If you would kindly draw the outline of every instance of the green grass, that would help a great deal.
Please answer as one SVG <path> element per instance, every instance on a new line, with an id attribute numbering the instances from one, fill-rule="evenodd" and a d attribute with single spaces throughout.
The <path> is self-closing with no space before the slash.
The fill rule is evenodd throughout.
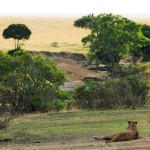
<path id="1" fill-rule="evenodd" d="M 83 111 L 81 110 L 73 112 L 48 113 L 44 114 L 29 114 L 21 116 L 15 119 L 7 129 L 0 130 L 0 139 L 2 140 L 6 138 L 13 138 L 14 142 L 21 143 L 52 142 L 74 141 L 75 140 L 92 140 L 95 135 L 102 136 L 114 132 L 118 132 L 126 129 L 128 120 L 133 120 L 138 122 L 139 131 L 141 135 L 146 135 L 150 134 L 150 109 L 146 108 L 147 109 L 123 110 L 111 110 L 105 111 L 107 110 L 99 111 Z"/>

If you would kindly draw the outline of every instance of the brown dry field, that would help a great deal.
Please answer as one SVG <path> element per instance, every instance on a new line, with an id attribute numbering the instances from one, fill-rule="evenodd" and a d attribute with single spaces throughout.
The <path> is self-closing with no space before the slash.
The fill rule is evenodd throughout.
<path id="1" fill-rule="evenodd" d="M 29 40 L 21 41 L 22 46 L 24 49 L 38 51 L 65 51 L 75 51 L 79 52 L 83 51 L 83 47 L 81 41 L 82 37 L 86 36 L 89 32 L 88 30 L 77 28 L 73 26 L 74 22 L 77 18 L 62 18 L 42 17 L 0 17 L 0 35 L 2 35 L 4 29 L 7 28 L 10 24 L 14 24 L 19 23 L 27 25 L 32 32 L 31 36 Z M 0 36 L 0 49 L 6 51 L 14 48 L 14 40 L 12 39 L 4 39 L 3 36 Z M 51 47 L 52 42 L 57 42 L 59 47 L 55 48 L 56 47 Z"/>
<path id="2" fill-rule="evenodd" d="M 22 46 L 24 49 L 38 51 L 53 51 L 58 52 L 62 51 L 77 52 L 87 53 L 87 52 L 83 47 L 81 41 L 81 40 L 84 36 L 88 35 L 89 31 L 84 29 L 78 28 L 73 26 L 74 22 L 74 21 L 79 18 L 65 18 L 45 17 L 2 17 L 1 15 L 0 20 L 0 50 L 2 50 L 7 51 L 14 48 L 14 43 L 13 39 L 4 39 L 2 35 L 4 29 L 8 27 L 8 25 L 18 23 L 24 24 L 28 26 L 31 30 L 32 34 L 29 40 L 21 41 Z M 142 23 L 150 24 L 150 19 L 143 19 L 137 20 L 135 21 Z M 53 42 L 57 42 L 59 47 L 55 48 L 50 46 Z"/>
<path id="3" fill-rule="evenodd" d="M 32 32 L 31 36 L 29 40 L 21 41 L 21 44 L 22 48 L 32 51 L 49 51 L 58 52 L 62 51 L 69 52 L 75 52 L 87 54 L 88 51 L 84 48 L 81 42 L 81 39 L 85 36 L 89 34 L 89 30 L 82 29 L 80 28 L 73 27 L 74 21 L 79 18 L 63 18 L 41 17 L 0 17 L 0 50 L 8 51 L 9 50 L 14 49 L 14 40 L 12 39 L 4 39 L 2 35 L 4 29 L 8 27 L 11 24 L 19 23 L 27 25 L 31 30 Z M 104 75 L 106 73 L 98 73 L 91 71 L 88 70 L 77 64 L 75 61 L 62 58 L 53 58 L 53 60 L 57 62 L 59 67 L 60 67 L 64 70 L 67 75 L 67 81 L 74 81 L 81 80 L 83 77 L 88 76 L 96 76 L 100 77 Z M 150 19 L 148 20 L 144 19 L 144 20 L 140 19 L 142 20 L 134 20 L 137 22 L 141 23 L 150 24 Z M 53 47 L 50 45 L 54 42 L 58 42 L 58 47 Z"/>

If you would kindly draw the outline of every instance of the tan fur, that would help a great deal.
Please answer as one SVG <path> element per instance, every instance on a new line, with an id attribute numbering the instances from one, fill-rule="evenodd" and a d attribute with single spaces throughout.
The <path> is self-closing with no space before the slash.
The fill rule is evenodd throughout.
<path id="1" fill-rule="evenodd" d="M 138 139 L 139 138 L 139 134 L 137 126 L 137 122 L 132 121 L 128 121 L 129 124 L 128 125 L 127 129 L 124 131 L 119 133 L 113 134 L 106 136 L 105 136 L 101 138 L 95 137 L 96 140 L 106 140 L 106 143 L 110 142 L 123 141 L 127 141 L 135 139 Z"/>

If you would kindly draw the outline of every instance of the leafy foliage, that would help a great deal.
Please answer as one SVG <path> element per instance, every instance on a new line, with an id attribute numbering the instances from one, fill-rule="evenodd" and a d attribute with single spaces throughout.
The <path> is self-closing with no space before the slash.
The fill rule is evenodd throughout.
<path id="1" fill-rule="evenodd" d="M 7 112 L 5 111 L 7 110 L 1 109 L 0 113 L 1 111 L 0 119 L 0 129 L 2 129 L 8 127 L 8 126 L 16 116 L 17 115 L 11 112 Z M 3 113 L 2 111 L 3 110 Z"/>
<path id="2" fill-rule="evenodd" d="M 92 31 L 91 32 L 88 36 L 83 38 L 82 40 L 83 44 L 88 46 L 90 50 L 90 61 L 91 63 L 94 59 L 96 63 L 102 63 L 106 65 L 110 68 L 111 75 L 112 77 L 114 76 L 113 69 L 116 65 L 118 65 L 121 59 L 127 55 L 131 54 L 133 59 L 133 63 L 136 63 L 137 59 L 139 59 L 142 55 L 141 49 L 140 48 L 147 43 L 150 43 L 150 40 L 146 37 L 145 37 L 141 31 L 142 27 L 142 25 L 129 20 L 119 15 L 107 14 L 101 14 L 97 16 L 96 17 L 92 15 L 85 17 L 85 16 L 75 21 L 75 26 L 77 27 L 88 28 Z"/>
<path id="3" fill-rule="evenodd" d="M 27 52 L 22 50 L 18 50 L 12 56 L 0 53 L 0 70 L 1 76 L 0 76 L 1 104 L 10 104 L 10 106 L 13 110 L 18 111 L 34 111 L 35 109 L 33 105 L 37 107 L 35 108 L 38 108 L 41 102 L 44 106 L 45 105 L 50 101 L 56 101 L 58 96 L 58 94 L 59 86 L 62 85 L 65 80 L 65 77 L 63 71 L 57 67 L 55 63 L 48 60 L 39 55 L 37 55 L 33 56 Z"/>
<path id="4" fill-rule="evenodd" d="M 143 56 L 143 61 L 149 61 L 150 59 L 150 44 L 148 43 L 147 43 L 141 47 L 141 49 Z M 142 26 L 142 32 L 144 36 L 150 39 L 150 26 L 145 24 L 145 25 Z"/>
<path id="5" fill-rule="evenodd" d="M 107 109 L 118 108 L 127 108 L 131 107 L 133 108 L 145 105 L 147 102 L 149 98 L 150 87 L 149 86 L 149 82 L 146 81 L 148 80 L 142 77 L 145 77 L 142 67 L 137 67 L 133 65 L 129 65 L 131 66 L 124 68 L 123 69 L 121 65 L 120 68 L 115 68 L 118 70 L 117 75 L 121 75 L 117 77 L 119 78 L 108 79 L 102 82 L 90 81 L 85 82 L 85 85 L 80 86 L 76 91 L 75 99 L 79 108 L 88 109 L 98 109 L 103 108 Z"/>
<path id="6" fill-rule="evenodd" d="M 74 26 L 83 28 L 87 28 L 91 29 L 92 27 L 92 21 L 94 18 L 94 16 L 95 15 L 91 14 L 87 16 L 83 16 L 83 17 L 79 19 L 74 22 Z"/>
<path id="7" fill-rule="evenodd" d="M 123 78 L 133 75 L 133 76 L 136 75 L 140 76 L 142 79 L 143 73 L 143 69 L 138 67 L 137 65 L 129 64 L 131 65 L 127 66 L 120 64 L 122 65 L 118 65 L 113 68 L 113 70 L 115 78 Z"/>

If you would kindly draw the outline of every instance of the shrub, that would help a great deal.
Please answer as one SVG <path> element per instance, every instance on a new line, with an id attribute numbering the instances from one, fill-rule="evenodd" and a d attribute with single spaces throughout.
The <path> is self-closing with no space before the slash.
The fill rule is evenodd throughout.
<path id="1" fill-rule="evenodd" d="M 61 101 L 58 101 L 54 102 L 54 110 L 56 111 L 60 111 L 64 109 L 64 103 Z"/>
<path id="2" fill-rule="evenodd" d="M 98 109 L 103 108 L 107 109 L 116 108 L 121 108 L 130 107 L 134 108 L 138 106 L 143 106 L 147 101 L 147 95 L 149 91 L 149 88 L 145 80 L 138 78 L 140 77 L 134 76 L 128 76 L 130 77 L 119 79 L 120 78 L 114 79 L 110 79 L 106 81 L 102 82 L 89 81 L 85 83 L 86 84 L 80 87 L 76 90 L 75 99 L 79 108 L 88 109 Z"/>
<path id="3" fill-rule="evenodd" d="M 58 99 L 62 101 L 68 100 L 72 99 L 73 93 L 73 91 L 62 90 L 58 90 Z"/>
<path id="4" fill-rule="evenodd" d="M 13 120 L 17 115 L 15 114 L 17 113 L 12 112 L 10 106 L 9 105 L 0 103 L 1 104 L 0 107 L 0 129 L 2 129 L 8 127 L 8 126 Z"/>
<path id="5" fill-rule="evenodd" d="M 21 47 L 18 47 L 18 48 L 11 50 L 9 50 L 7 54 L 13 56 L 15 54 L 19 55 L 23 55 L 24 51 Z"/>
<path id="6" fill-rule="evenodd" d="M 37 96 L 33 96 L 31 103 L 29 104 L 30 106 L 29 105 L 30 111 L 34 111 L 45 112 L 49 111 L 49 107 L 48 102 L 43 100 L 39 97 Z"/>
<path id="7" fill-rule="evenodd" d="M 116 78 L 122 78 L 127 77 L 131 75 L 136 75 L 134 74 L 139 75 L 140 75 L 141 72 L 142 74 L 142 69 L 137 66 L 131 64 L 128 66 L 124 66 L 126 65 L 118 64 L 120 65 L 116 65 L 113 69 L 115 79 Z"/>
<path id="8" fill-rule="evenodd" d="M 76 101 L 74 100 L 66 100 L 65 103 L 65 109 L 68 110 L 68 111 L 74 109 L 72 108 L 76 108 Z"/>
<path id="9" fill-rule="evenodd" d="M 50 44 L 52 45 L 50 46 L 54 47 L 58 47 L 58 43 L 56 42 L 54 42 Z"/>
<path id="10" fill-rule="evenodd" d="M 71 109 L 74 107 L 73 101 L 71 100 L 72 98 L 72 94 L 74 94 L 70 91 L 60 90 L 61 89 L 57 90 L 55 97 L 55 99 L 51 99 L 43 100 L 43 98 L 42 97 L 34 96 L 33 96 L 31 101 L 29 105 L 30 112 L 31 111 L 37 111 L 41 112 L 54 111 L 60 111 L 64 109 L 70 110 Z"/>
<path id="11" fill-rule="evenodd" d="M 33 56 L 29 53 L 23 50 L 16 50 L 11 55 L 0 53 L 0 74 L 1 72 L 0 81 L 0 97 L 1 101 L 5 104 L 10 104 L 12 109 L 15 111 L 20 112 L 38 111 L 47 110 L 47 102 L 50 101 L 54 102 L 58 99 L 59 87 L 59 86 L 63 84 L 65 80 L 65 76 L 63 71 L 59 68 L 57 66 L 55 63 L 39 55 L 33 55 Z"/>
<path id="12" fill-rule="evenodd" d="M 59 96 L 58 97 L 59 101 L 61 101 L 63 105 L 63 109 L 70 110 L 76 107 L 75 101 L 73 99 L 74 91 L 59 90 L 59 95 L 58 93 Z"/>

